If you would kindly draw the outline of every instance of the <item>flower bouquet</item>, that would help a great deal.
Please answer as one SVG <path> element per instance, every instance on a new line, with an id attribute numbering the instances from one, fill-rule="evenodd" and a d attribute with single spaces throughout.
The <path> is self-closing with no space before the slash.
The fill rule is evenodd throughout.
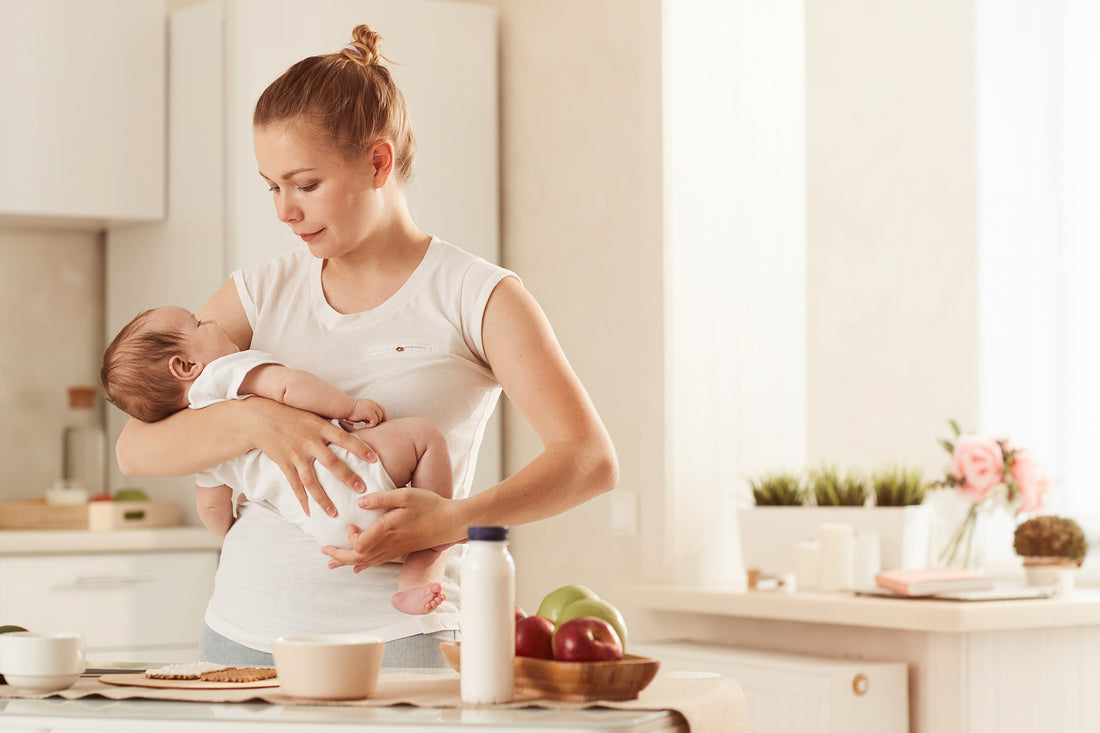
<path id="1" fill-rule="evenodd" d="M 953 440 L 941 439 L 940 443 L 952 457 L 951 465 L 945 477 L 932 485 L 954 488 L 970 505 L 966 516 L 938 558 L 944 565 L 954 565 L 962 552 L 963 565 L 969 565 L 974 551 L 975 532 L 980 512 L 1002 507 L 1014 514 L 1037 512 L 1043 505 L 1049 479 L 1027 450 L 1012 445 L 1008 439 L 995 439 L 972 434 L 963 434 L 956 422 L 952 420 Z"/>

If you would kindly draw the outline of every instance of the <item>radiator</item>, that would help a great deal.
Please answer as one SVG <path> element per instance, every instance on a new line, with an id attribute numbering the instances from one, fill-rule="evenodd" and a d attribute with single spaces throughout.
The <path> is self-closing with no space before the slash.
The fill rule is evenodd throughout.
<path id="1" fill-rule="evenodd" d="M 660 659 L 662 674 L 694 672 L 715 673 L 734 679 L 745 693 L 752 733 L 909 733 L 907 665 L 902 662 L 869 662 L 747 650 L 693 642 L 659 642 L 631 645 L 630 652 Z"/>

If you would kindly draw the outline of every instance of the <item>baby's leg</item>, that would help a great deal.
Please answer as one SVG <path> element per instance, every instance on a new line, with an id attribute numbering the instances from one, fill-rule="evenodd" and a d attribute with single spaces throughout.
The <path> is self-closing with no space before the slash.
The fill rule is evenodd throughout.
<path id="1" fill-rule="evenodd" d="M 354 433 L 373 448 L 396 486 L 401 487 L 410 484 L 414 487 L 432 491 L 446 498 L 451 498 L 453 493 L 453 478 L 451 462 L 445 438 L 434 422 L 425 418 L 410 417 L 388 420 L 375 427 L 361 428 Z"/>
<path id="2" fill-rule="evenodd" d="M 446 597 L 439 582 L 443 575 L 447 552 L 429 549 L 411 553 L 406 556 L 398 577 L 398 590 L 391 598 L 392 605 L 398 610 L 411 615 L 420 615 L 429 613 L 437 607 Z"/>
<path id="3" fill-rule="evenodd" d="M 400 418 L 386 421 L 377 426 L 356 431 L 357 435 L 375 449 L 381 463 L 397 487 L 408 485 L 434 492 L 447 499 L 453 496 L 452 466 L 445 438 L 434 422 L 424 418 Z M 430 614 L 445 598 L 441 584 L 447 555 L 445 551 L 428 549 L 407 554 L 399 574 L 397 591 L 391 599 L 391 603 L 397 610 L 414 615 Z"/>

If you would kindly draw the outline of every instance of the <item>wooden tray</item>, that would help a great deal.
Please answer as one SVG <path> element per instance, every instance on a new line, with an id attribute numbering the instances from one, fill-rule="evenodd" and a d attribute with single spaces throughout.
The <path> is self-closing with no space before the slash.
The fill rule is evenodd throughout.
<path id="1" fill-rule="evenodd" d="M 48 505 L 44 498 L 21 501 L 0 502 L 0 529 L 88 529 L 88 504 L 70 505 Z"/>
<path id="2" fill-rule="evenodd" d="M 220 682 L 197 680 L 180 680 L 154 679 L 148 678 L 142 673 L 133 673 L 104 674 L 98 678 L 100 682 L 111 685 L 130 686 L 165 689 L 186 689 L 190 690 L 213 689 L 263 688 L 277 687 L 279 683 L 278 678 L 272 678 L 250 682 Z"/>
<path id="3" fill-rule="evenodd" d="M 654 679 L 660 664 L 659 660 L 626 653 L 620 662 L 564 662 L 521 657 L 515 657 L 515 683 L 517 691 L 537 694 L 546 697 L 568 701 L 586 702 L 599 700 L 614 701 L 633 700 Z M 460 672 L 460 644 L 456 642 L 441 642 L 441 650 L 448 664 L 456 671 Z"/>

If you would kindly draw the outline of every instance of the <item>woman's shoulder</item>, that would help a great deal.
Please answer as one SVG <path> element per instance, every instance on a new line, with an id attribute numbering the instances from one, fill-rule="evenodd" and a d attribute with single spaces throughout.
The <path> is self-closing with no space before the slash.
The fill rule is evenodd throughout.
<path id="1" fill-rule="evenodd" d="M 437 237 L 433 237 L 425 263 L 434 275 L 450 280 L 483 279 L 494 279 L 515 274 L 483 257 L 456 246 Z"/>

